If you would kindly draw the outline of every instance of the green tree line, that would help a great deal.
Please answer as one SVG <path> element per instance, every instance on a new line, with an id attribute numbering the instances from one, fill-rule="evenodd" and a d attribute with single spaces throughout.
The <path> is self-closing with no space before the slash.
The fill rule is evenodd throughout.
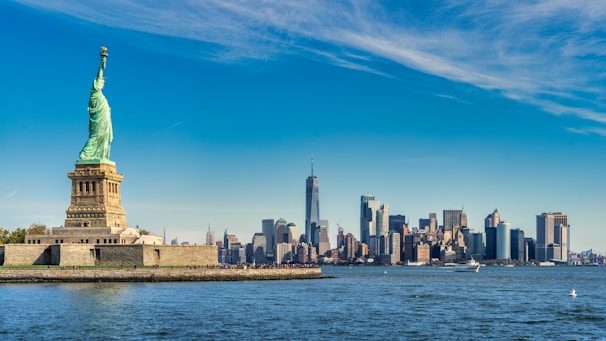
<path id="1" fill-rule="evenodd" d="M 24 243 L 26 234 L 45 234 L 47 230 L 47 226 L 43 224 L 35 223 L 26 228 L 18 228 L 13 231 L 10 231 L 1 227 L 0 228 L 0 244 L 5 244 Z"/>

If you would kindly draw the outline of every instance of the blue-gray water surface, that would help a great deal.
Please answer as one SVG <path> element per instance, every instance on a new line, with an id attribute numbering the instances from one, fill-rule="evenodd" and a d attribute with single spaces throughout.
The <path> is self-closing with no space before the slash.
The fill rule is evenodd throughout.
<path id="1" fill-rule="evenodd" d="M 459 273 L 437 267 L 335 267 L 322 267 L 324 274 L 335 278 L 312 280 L 245 282 L 28 284 L 1 284 L 0 340 L 80 340 L 84 339 L 115 340 L 195 339 L 202 340 L 396 340 L 450 339 L 455 340 L 514 339 L 523 340 L 606 339 L 606 267 L 571 268 L 503 267 L 482 267 L 479 273 Z M 578 295 L 575 299 L 567 296 L 573 286 Z"/>

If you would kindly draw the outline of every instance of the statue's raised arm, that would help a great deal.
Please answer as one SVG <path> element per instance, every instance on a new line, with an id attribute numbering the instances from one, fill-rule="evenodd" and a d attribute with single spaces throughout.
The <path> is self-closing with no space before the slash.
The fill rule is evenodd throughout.
<path id="1" fill-rule="evenodd" d="M 106 47 L 101 47 L 101 51 L 100 55 L 101 57 L 101 61 L 100 70 L 106 68 L 106 60 L 108 56 L 107 49 Z"/>
<path id="2" fill-rule="evenodd" d="M 101 60 L 97 75 L 93 82 L 88 105 L 89 119 L 89 136 L 79 156 L 80 160 L 77 162 L 96 163 L 114 163 L 109 160 L 110 155 L 110 145 L 113 139 L 113 135 L 111 119 L 111 110 L 105 97 L 102 92 L 105 82 L 103 71 L 106 66 L 106 60 L 108 56 L 107 47 L 102 47 L 100 55 Z"/>

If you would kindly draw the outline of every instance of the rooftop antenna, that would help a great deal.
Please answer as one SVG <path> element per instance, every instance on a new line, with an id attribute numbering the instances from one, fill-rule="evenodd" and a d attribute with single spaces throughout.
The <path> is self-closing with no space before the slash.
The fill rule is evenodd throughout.
<path id="1" fill-rule="evenodd" d="M 311 175 L 313 178 L 314 174 L 314 168 L 313 170 L 314 163 L 313 154 L 312 152 L 311 159 Z"/>

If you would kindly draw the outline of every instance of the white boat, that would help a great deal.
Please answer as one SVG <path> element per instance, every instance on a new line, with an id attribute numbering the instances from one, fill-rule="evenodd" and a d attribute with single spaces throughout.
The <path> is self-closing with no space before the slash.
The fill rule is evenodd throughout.
<path id="1" fill-rule="evenodd" d="M 406 266 L 423 266 L 427 264 L 424 262 L 417 262 L 419 261 L 413 262 L 407 261 L 406 264 Z"/>
<path id="2" fill-rule="evenodd" d="M 478 272 L 480 267 L 480 263 L 475 260 L 473 258 L 464 264 L 457 264 L 454 268 L 455 272 Z"/>
<path id="3" fill-rule="evenodd" d="M 571 293 L 570 291 L 569 296 L 574 298 L 575 297 L 577 296 L 576 292 L 574 288 L 572 288 Z"/>

